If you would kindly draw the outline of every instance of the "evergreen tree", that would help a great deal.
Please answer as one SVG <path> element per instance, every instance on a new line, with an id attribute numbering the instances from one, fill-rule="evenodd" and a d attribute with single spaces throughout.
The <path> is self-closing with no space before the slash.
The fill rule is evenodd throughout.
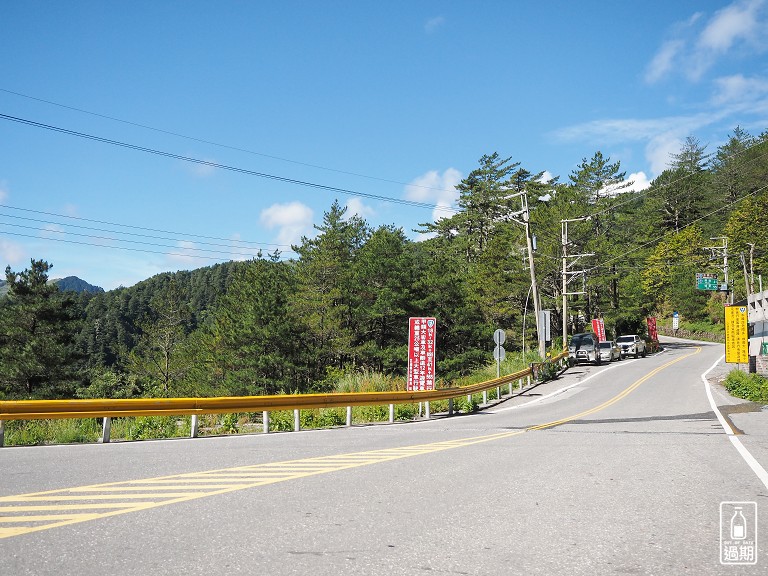
<path id="1" fill-rule="evenodd" d="M 212 319 L 211 324 L 198 332 L 198 358 L 195 381 L 208 381 L 209 386 L 219 394 L 236 395 L 253 395 L 287 393 L 307 390 L 306 380 L 298 366 L 301 335 L 298 330 L 296 320 L 291 317 L 289 307 L 296 290 L 294 264 L 279 261 L 279 254 L 275 253 L 266 260 L 260 257 L 239 268 Z"/>
<path id="2" fill-rule="evenodd" d="M 585 304 L 585 315 L 587 319 L 603 316 L 605 311 L 618 308 L 618 274 L 614 263 L 606 267 L 603 263 L 609 261 L 615 255 L 619 233 L 617 222 L 618 212 L 613 208 L 617 201 L 616 195 L 622 193 L 631 183 L 626 180 L 626 173 L 622 171 L 619 160 L 613 163 L 598 150 L 590 161 L 584 159 L 577 169 L 572 172 L 570 178 L 570 186 L 578 203 L 588 211 L 580 217 L 590 216 L 589 226 L 581 226 L 576 229 L 588 232 L 587 238 L 574 233 L 572 241 L 577 248 L 575 253 L 590 253 L 598 255 L 597 260 L 598 266 L 591 266 L 586 285 Z"/>
<path id="3" fill-rule="evenodd" d="M 747 271 L 750 276 L 749 283 L 754 284 L 752 277 L 762 276 L 768 278 L 768 222 L 768 190 L 742 200 L 731 214 L 723 230 L 729 241 L 729 249 L 733 255 L 739 254 L 744 257 Z M 734 284 L 737 297 L 745 297 L 746 287 L 743 277 L 743 270 L 737 257 L 733 259 L 737 264 L 734 277 L 738 279 Z M 755 286 L 753 292 L 759 288 Z"/>
<path id="4" fill-rule="evenodd" d="M 700 272 L 708 272 L 710 267 L 705 249 L 706 244 L 700 228 L 693 225 L 678 233 L 670 235 L 658 244 L 648 259 L 642 274 L 643 291 L 651 309 L 663 315 L 671 315 L 672 310 L 676 310 L 689 320 L 703 319 L 706 315 L 706 304 L 709 297 L 708 293 L 696 290 L 695 273 Z"/>
<path id="5" fill-rule="evenodd" d="M 406 238 L 402 229 L 397 229 L 393 226 L 381 226 L 373 232 L 358 252 L 355 261 L 353 282 L 358 292 L 355 314 L 359 328 L 353 343 L 357 352 L 359 364 L 363 367 L 386 373 L 404 373 L 406 368 L 407 350 L 407 323 L 413 309 L 413 288 L 416 278 L 414 262 L 414 246 Z"/>
<path id="6" fill-rule="evenodd" d="M 292 314 L 303 323 L 304 335 L 302 339 L 310 366 L 310 373 L 315 380 L 320 380 L 329 368 L 341 369 L 348 363 L 355 363 L 353 344 L 359 321 L 354 312 L 357 308 L 358 290 L 354 283 L 354 265 L 357 254 L 369 236 L 369 229 L 364 220 L 357 216 L 345 218 L 347 209 L 335 201 L 328 212 L 324 214 L 323 224 L 315 227 L 320 233 L 313 239 L 304 237 L 300 246 L 292 247 L 301 256 L 296 267 L 298 285 L 296 297 L 292 303 Z"/>
<path id="7" fill-rule="evenodd" d="M 709 184 L 709 173 L 707 169 L 709 157 L 705 152 L 705 148 L 694 136 L 689 136 L 680 152 L 673 155 L 670 168 L 662 173 L 654 182 L 653 191 L 656 205 L 661 215 L 661 226 L 663 230 L 679 232 L 708 213 L 713 206 Z"/>
<path id="8" fill-rule="evenodd" d="M 143 389 L 151 396 L 165 397 L 185 395 L 182 384 L 189 368 L 188 357 L 184 350 L 185 340 L 189 330 L 191 315 L 187 294 L 182 291 L 174 276 L 168 275 L 164 289 L 152 297 L 149 304 L 149 311 L 140 324 L 141 334 L 138 345 L 131 352 L 129 364 L 132 373 L 136 374 L 143 382 Z"/>
<path id="9" fill-rule="evenodd" d="M 32 260 L 29 268 L 19 273 L 15 272 L 8 266 L 5 271 L 9 294 L 0 304 L 0 391 L 9 397 L 20 398 L 64 398 L 73 396 L 80 374 L 80 359 L 74 348 L 74 338 L 82 321 L 82 312 L 73 293 L 59 291 L 55 284 L 48 284 L 48 272 L 53 266 L 42 260 Z"/>

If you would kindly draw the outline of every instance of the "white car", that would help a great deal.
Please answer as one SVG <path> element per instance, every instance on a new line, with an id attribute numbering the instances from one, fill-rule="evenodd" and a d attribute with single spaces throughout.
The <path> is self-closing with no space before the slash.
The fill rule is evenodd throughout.
<path id="1" fill-rule="evenodd" d="M 599 349 L 601 361 L 611 362 L 615 360 L 622 360 L 621 349 L 615 341 L 599 341 Z"/>
<path id="2" fill-rule="evenodd" d="M 616 341 L 621 349 L 621 357 L 632 355 L 637 358 L 641 355 L 644 359 L 647 354 L 646 345 L 645 341 L 638 335 L 633 334 L 631 335 L 625 335 L 618 337 Z"/>

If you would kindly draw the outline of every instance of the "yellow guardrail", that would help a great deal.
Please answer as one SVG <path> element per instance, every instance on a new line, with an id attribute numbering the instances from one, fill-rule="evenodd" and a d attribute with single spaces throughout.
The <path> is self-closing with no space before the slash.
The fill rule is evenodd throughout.
<path id="1" fill-rule="evenodd" d="M 298 410 L 324 408 L 428 402 L 455 398 L 495 388 L 532 375 L 531 367 L 491 380 L 468 386 L 444 388 L 428 391 L 406 392 L 402 391 L 386 392 L 339 393 L 229 397 L 177 398 L 97 399 L 0 401 L 0 421 L 18 420 L 80 418 L 190 415 L 253 412 L 267 412 L 279 410 Z M 555 363 L 568 357 L 568 352 L 564 352 L 549 360 Z"/>

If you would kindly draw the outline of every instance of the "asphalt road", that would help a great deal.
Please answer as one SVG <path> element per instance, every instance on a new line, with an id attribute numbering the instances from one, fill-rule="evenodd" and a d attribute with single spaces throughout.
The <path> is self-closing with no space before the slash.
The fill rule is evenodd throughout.
<path id="1" fill-rule="evenodd" d="M 576 366 L 557 380 L 472 415 L 412 423 L 250 436 L 91 445 L 0 449 L 0 574 L 5 575 L 325 574 L 480 574 L 768 574 L 768 488 L 727 436 L 711 406 L 701 377 L 723 353 L 723 346 L 674 341 L 661 354 L 599 367 Z M 756 565 L 721 565 L 721 502 L 755 502 L 758 511 Z M 763 467 L 768 469 L 768 411 L 731 398 L 714 383 L 712 396 L 738 434 L 738 443 Z M 714 380 L 729 368 L 719 364 L 711 374 Z"/>

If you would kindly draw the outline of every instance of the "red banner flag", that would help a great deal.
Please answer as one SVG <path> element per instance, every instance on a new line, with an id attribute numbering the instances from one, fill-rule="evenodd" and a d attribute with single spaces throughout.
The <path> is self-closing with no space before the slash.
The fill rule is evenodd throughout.
<path id="1" fill-rule="evenodd" d="M 605 328 L 603 319 L 592 319 L 592 325 L 593 331 L 598 338 L 599 341 L 603 341 L 606 340 Z"/>
<path id="2" fill-rule="evenodd" d="M 656 317 L 648 317 L 647 320 L 648 332 L 649 336 L 652 341 L 658 341 L 658 337 L 656 321 Z"/>

